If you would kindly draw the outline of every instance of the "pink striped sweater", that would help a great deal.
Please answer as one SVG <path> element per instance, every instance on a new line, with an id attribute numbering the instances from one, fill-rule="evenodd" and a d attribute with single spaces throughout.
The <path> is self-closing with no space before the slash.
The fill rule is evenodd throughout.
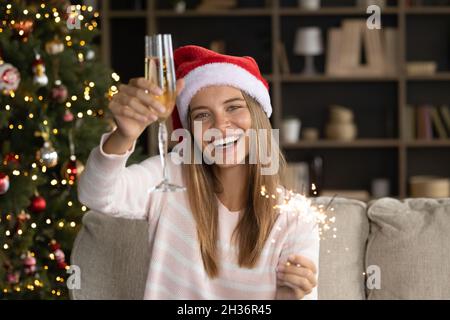
<path id="1" fill-rule="evenodd" d="M 287 215 L 280 214 L 277 219 L 257 264 L 253 269 L 239 267 L 237 261 L 236 248 L 231 242 L 231 235 L 239 219 L 239 213 L 229 211 L 217 198 L 219 209 L 219 238 L 218 242 L 220 275 L 216 278 L 209 279 L 204 269 L 197 239 L 195 224 L 190 208 L 186 193 L 169 193 L 163 201 L 160 194 L 148 193 L 149 189 L 161 181 L 162 175 L 159 157 L 151 157 L 140 163 L 126 167 L 126 161 L 135 148 L 122 155 L 112 155 L 104 153 L 101 147 L 110 133 L 102 135 L 101 144 L 92 150 L 78 184 L 78 194 L 80 202 L 92 209 L 108 215 L 133 219 L 147 219 L 149 224 L 150 260 L 144 299 L 275 299 L 277 287 L 276 267 L 281 262 L 285 262 L 289 255 L 298 254 L 308 257 L 318 266 L 319 254 L 319 239 L 317 227 L 309 223 L 298 223 L 291 221 Z M 181 173 L 181 166 L 170 162 L 169 166 L 170 180 L 179 185 L 184 185 Z M 305 299 L 318 299 L 316 287 Z"/>

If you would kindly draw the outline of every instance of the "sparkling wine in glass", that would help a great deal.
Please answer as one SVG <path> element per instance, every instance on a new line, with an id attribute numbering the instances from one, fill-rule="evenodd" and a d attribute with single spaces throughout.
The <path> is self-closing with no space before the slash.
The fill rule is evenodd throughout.
<path id="1" fill-rule="evenodd" d="M 163 173 L 163 180 L 150 192 L 168 192 L 185 191 L 185 188 L 169 182 L 168 177 L 167 163 L 168 139 L 168 134 L 165 122 L 172 112 L 176 102 L 176 80 L 173 56 L 172 40 L 170 34 L 158 34 L 145 37 L 145 78 L 158 86 L 164 91 L 162 95 L 153 97 L 157 100 L 165 107 L 165 112 L 158 114 L 158 121 L 159 125 L 158 132 L 158 144 L 160 157 Z"/>

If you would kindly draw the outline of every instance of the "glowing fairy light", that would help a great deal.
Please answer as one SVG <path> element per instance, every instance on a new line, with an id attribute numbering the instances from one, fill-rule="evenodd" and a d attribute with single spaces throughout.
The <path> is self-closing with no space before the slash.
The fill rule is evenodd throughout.
<path id="1" fill-rule="evenodd" d="M 112 77 L 114 81 L 120 81 L 120 77 L 117 73 L 113 72 L 115 73 L 112 73 Z"/>
<path id="2" fill-rule="evenodd" d="M 311 189 L 314 196 L 317 196 L 317 189 L 315 184 L 313 182 L 311 188 Z"/>

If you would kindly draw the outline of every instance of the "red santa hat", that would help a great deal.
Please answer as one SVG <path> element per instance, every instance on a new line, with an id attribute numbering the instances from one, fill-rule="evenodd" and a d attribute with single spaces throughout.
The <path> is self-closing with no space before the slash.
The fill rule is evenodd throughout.
<path id="1" fill-rule="evenodd" d="M 272 109 L 269 93 L 269 87 L 267 82 L 262 76 L 256 62 L 253 58 L 248 56 L 240 57 L 221 54 L 198 46 L 190 45 L 178 48 L 174 53 L 174 59 L 177 79 L 184 78 L 185 84 L 184 88 L 177 98 L 177 107 L 172 116 L 174 130 L 181 127 L 187 128 L 188 120 L 187 118 L 189 105 L 191 100 L 199 90 L 205 87 L 216 85 L 225 85 L 234 87 L 243 91 L 255 99 L 261 106 L 267 117 L 271 117 Z"/>

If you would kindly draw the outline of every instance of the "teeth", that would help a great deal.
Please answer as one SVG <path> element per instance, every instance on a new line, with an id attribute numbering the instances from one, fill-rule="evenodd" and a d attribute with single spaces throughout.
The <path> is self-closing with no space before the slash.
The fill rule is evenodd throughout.
<path id="1" fill-rule="evenodd" d="M 236 141 L 241 137 L 239 136 L 229 136 L 223 139 L 223 138 L 218 139 L 213 142 L 214 147 L 222 147 L 220 146 L 226 145 L 230 143 L 234 143 Z"/>

